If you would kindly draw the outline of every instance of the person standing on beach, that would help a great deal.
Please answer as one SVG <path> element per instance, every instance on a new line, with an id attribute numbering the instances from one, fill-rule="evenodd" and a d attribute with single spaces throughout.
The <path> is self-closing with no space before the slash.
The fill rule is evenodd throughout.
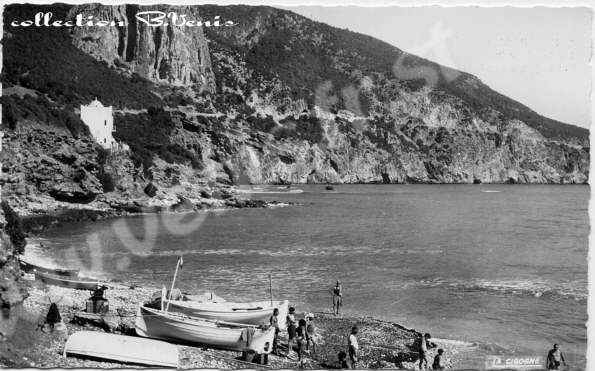
<path id="1" fill-rule="evenodd" d="M 299 325 L 296 331 L 296 340 L 298 348 L 298 363 L 299 367 L 302 367 L 304 362 L 303 357 L 304 351 L 306 346 L 308 342 L 307 323 L 305 319 L 299 319 Z"/>
<path id="2" fill-rule="evenodd" d="M 432 343 L 430 343 L 431 335 L 428 333 L 426 333 L 421 337 L 419 347 L 419 370 L 423 370 L 427 368 L 429 364 L 429 359 L 428 348 L 436 346 Z"/>
<path id="3" fill-rule="evenodd" d="M 433 364 L 432 365 L 432 369 L 435 370 L 441 370 L 439 371 L 445 370 L 446 367 L 443 358 L 444 349 L 437 349 L 437 354 L 434 358 Z"/>
<path id="4" fill-rule="evenodd" d="M 350 363 L 350 368 L 355 370 L 358 360 L 358 355 L 359 347 L 357 338 L 358 328 L 357 326 L 352 326 L 351 333 L 348 338 L 348 352 Z"/>
<path id="5" fill-rule="evenodd" d="M 274 308 L 272 316 L 270 318 L 270 325 L 275 328 L 275 330 L 273 342 L 272 353 L 276 355 L 278 354 L 278 350 L 279 332 L 280 331 L 279 326 L 278 318 L 279 312 L 278 308 Z"/>
<path id="6" fill-rule="evenodd" d="M 339 315 L 340 313 L 340 308 L 342 305 L 342 287 L 341 283 L 338 279 L 335 286 L 332 291 L 333 299 L 333 314 L 335 315 Z"/>
<path id="7" fill-rule="evenodd" d="M 554 344 L 552 349 L 548 352 L 547 361 L 547 369 L 550 370 L 558 370 L 561 364 L 564 364 L 564 366 L 567 366 L 564 356 L 560 349 L 558 344 Z"/>
<path id="8" fill-rule="evenodd" d="M 288 341 L 287 358 L 290 355 L 296 335 L 297 325 L 297 321 L 295 317 L 295 308 L 290 306 L 289 311 L 289 312 L 286 319 L 288 335 Z"/>

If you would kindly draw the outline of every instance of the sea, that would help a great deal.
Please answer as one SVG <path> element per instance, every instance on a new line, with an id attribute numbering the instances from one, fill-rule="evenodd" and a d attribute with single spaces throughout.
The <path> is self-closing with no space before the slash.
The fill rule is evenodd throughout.
<path id="1" fill-rule="evenodd" d="M 140 285 L 170 286 L 178 258 L 183 260 L 175 285 L 185 291 L 198 293 L 212 292 L 229 300 L 288 299 L 299 311 L 331 312 L 331 287 L 340 279 L 344 292 L 344 314 L 376 317 L 429 333 L 434 337 L 459 341 L 482 347 L 486 353 L 544 356 L 553 343 L 559 343 L 571 364 L 584 369 L 586 348 L 588 239 L 589 230 L 588 205 L 590 194 L 588 186 L 535 185 L 336 185 L 329 191 L 324 185 L 243 187 L 246 197 L 282 202 L 277 207 L 222 210 L 176 214 L 152 214 L 59 226 L 44 232 L 26 252 L 30 257 L 48 264 L 79 267 L 89 274 Z"/>

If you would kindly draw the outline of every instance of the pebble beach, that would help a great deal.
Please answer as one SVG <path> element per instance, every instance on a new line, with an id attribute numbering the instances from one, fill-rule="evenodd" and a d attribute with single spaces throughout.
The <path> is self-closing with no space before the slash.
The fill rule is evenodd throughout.
<path id="1" fill-rule="evenodd" d="M 0 342 L 0 365 L 4 367 L 67 368 L 120 368 L 125 367 L 142 368 L 142 366 L 63 355 L 64 345 L 69 335 L 80 330 L 103 331 L 135 336 L 133 322 L 138 304 L 148 301 L 159 288 L 153 287 L 134 287 L 118 284 L 107 290 L 105 296 L 109 302 L 109 312 L 99 320 L 85 320 L 83 312 L 89 292 L 48 285 L 35 281 L 30 281 L 29 295 L 22 305 L 11 318 L 8 328 L 3 331 L 4 341 Z M 335 316 L 330 313 L 316 312 L 315 316 L 317 353 L 307 354 L 304 368 L 316 369 L 325 368 L 339 368 L 337 353 L 346 349 L 346 340 L 350 327 L 356 324 L 359 328 L 360 356 L 358 368 L 395 368 L 417 370 L 417 355 L 414 344 L 420 333 L 394 323 L 379 320 L 369 317 L 351 317 Z M 180 368 L 298 368 L 297 355 L 294 351 L 289 357 L 270 355 L 267 366 L 243 361 L 240 352 L 208 348 L 200 345 L 192 346 L 180 344 Z M 444 349 L 451 368 L 467 367 L 478 358 L 478 349 L 472 344 L 434 339 L 437 348 L 432 350 L 432 357 L 438 347 Z M 51 302 L 57 303 L 66 329 L 50 331 L 39 326 L 43 321 Z M 282 333 L 280 342 L 283 355 L 287 339 L 286 334 Z M 298 307 L 298 319 L 303 316 Z"/>

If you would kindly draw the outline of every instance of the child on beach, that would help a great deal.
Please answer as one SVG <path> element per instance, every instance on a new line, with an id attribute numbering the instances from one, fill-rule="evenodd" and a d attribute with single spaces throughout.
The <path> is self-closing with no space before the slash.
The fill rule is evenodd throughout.
<path id="1" fill-rule="evenodd" d="M 357 326 L 353 326 L 351 330 L 351 333 L 348 338 L 348 351 L 351 369 L 355 369 L 358 361 L 358 352 L 359 348 L 357 338 L 356 336 L 358 332 L 358 330 Z"/>
<path id="2" fill-rule="evenodd" d="M 342 369 L 348 369 L 349 367 L 348 363 L 347 362 L 347 355 L 344 351 L 340 351 L 337 356 L 339 361 L 339 368 Z"/>
<path id="3" fill-rule="evenodd" d="M 445 370 L 446 367 L 443 358 L 444 349 L 437 349 L 437 354 L 434 358 L 433 364 L 432 365 L 432 369 L 435 370 Z"/>

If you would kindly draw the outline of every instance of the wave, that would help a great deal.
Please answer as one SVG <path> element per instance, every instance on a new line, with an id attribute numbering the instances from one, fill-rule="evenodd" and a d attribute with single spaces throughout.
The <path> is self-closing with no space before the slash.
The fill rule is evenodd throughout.
<path id="1" fill-rule="evenodd" d="M 466 291 L 483 291 L 525 296 L 530 296 L 538 298 L 543 297 L 559 297 L 570 298 L 578 301 L 585 300 L 589 297 L 586 289 L 586 285 L 579 282 L 573 282 L 555 283 L 531 280 L 491 280 L 477 279 L 469 281 L 457 280 L 449 280 L 438 278 L 430 280 L 421 280 L 422 285 L 431 286 L 447 286 Z"/>
<path id="2" fill-rule="evenodd" d="M 499 193 L 502 191 L 494 190 L 481 190 L 481 192 L 486 193 Z"/>

